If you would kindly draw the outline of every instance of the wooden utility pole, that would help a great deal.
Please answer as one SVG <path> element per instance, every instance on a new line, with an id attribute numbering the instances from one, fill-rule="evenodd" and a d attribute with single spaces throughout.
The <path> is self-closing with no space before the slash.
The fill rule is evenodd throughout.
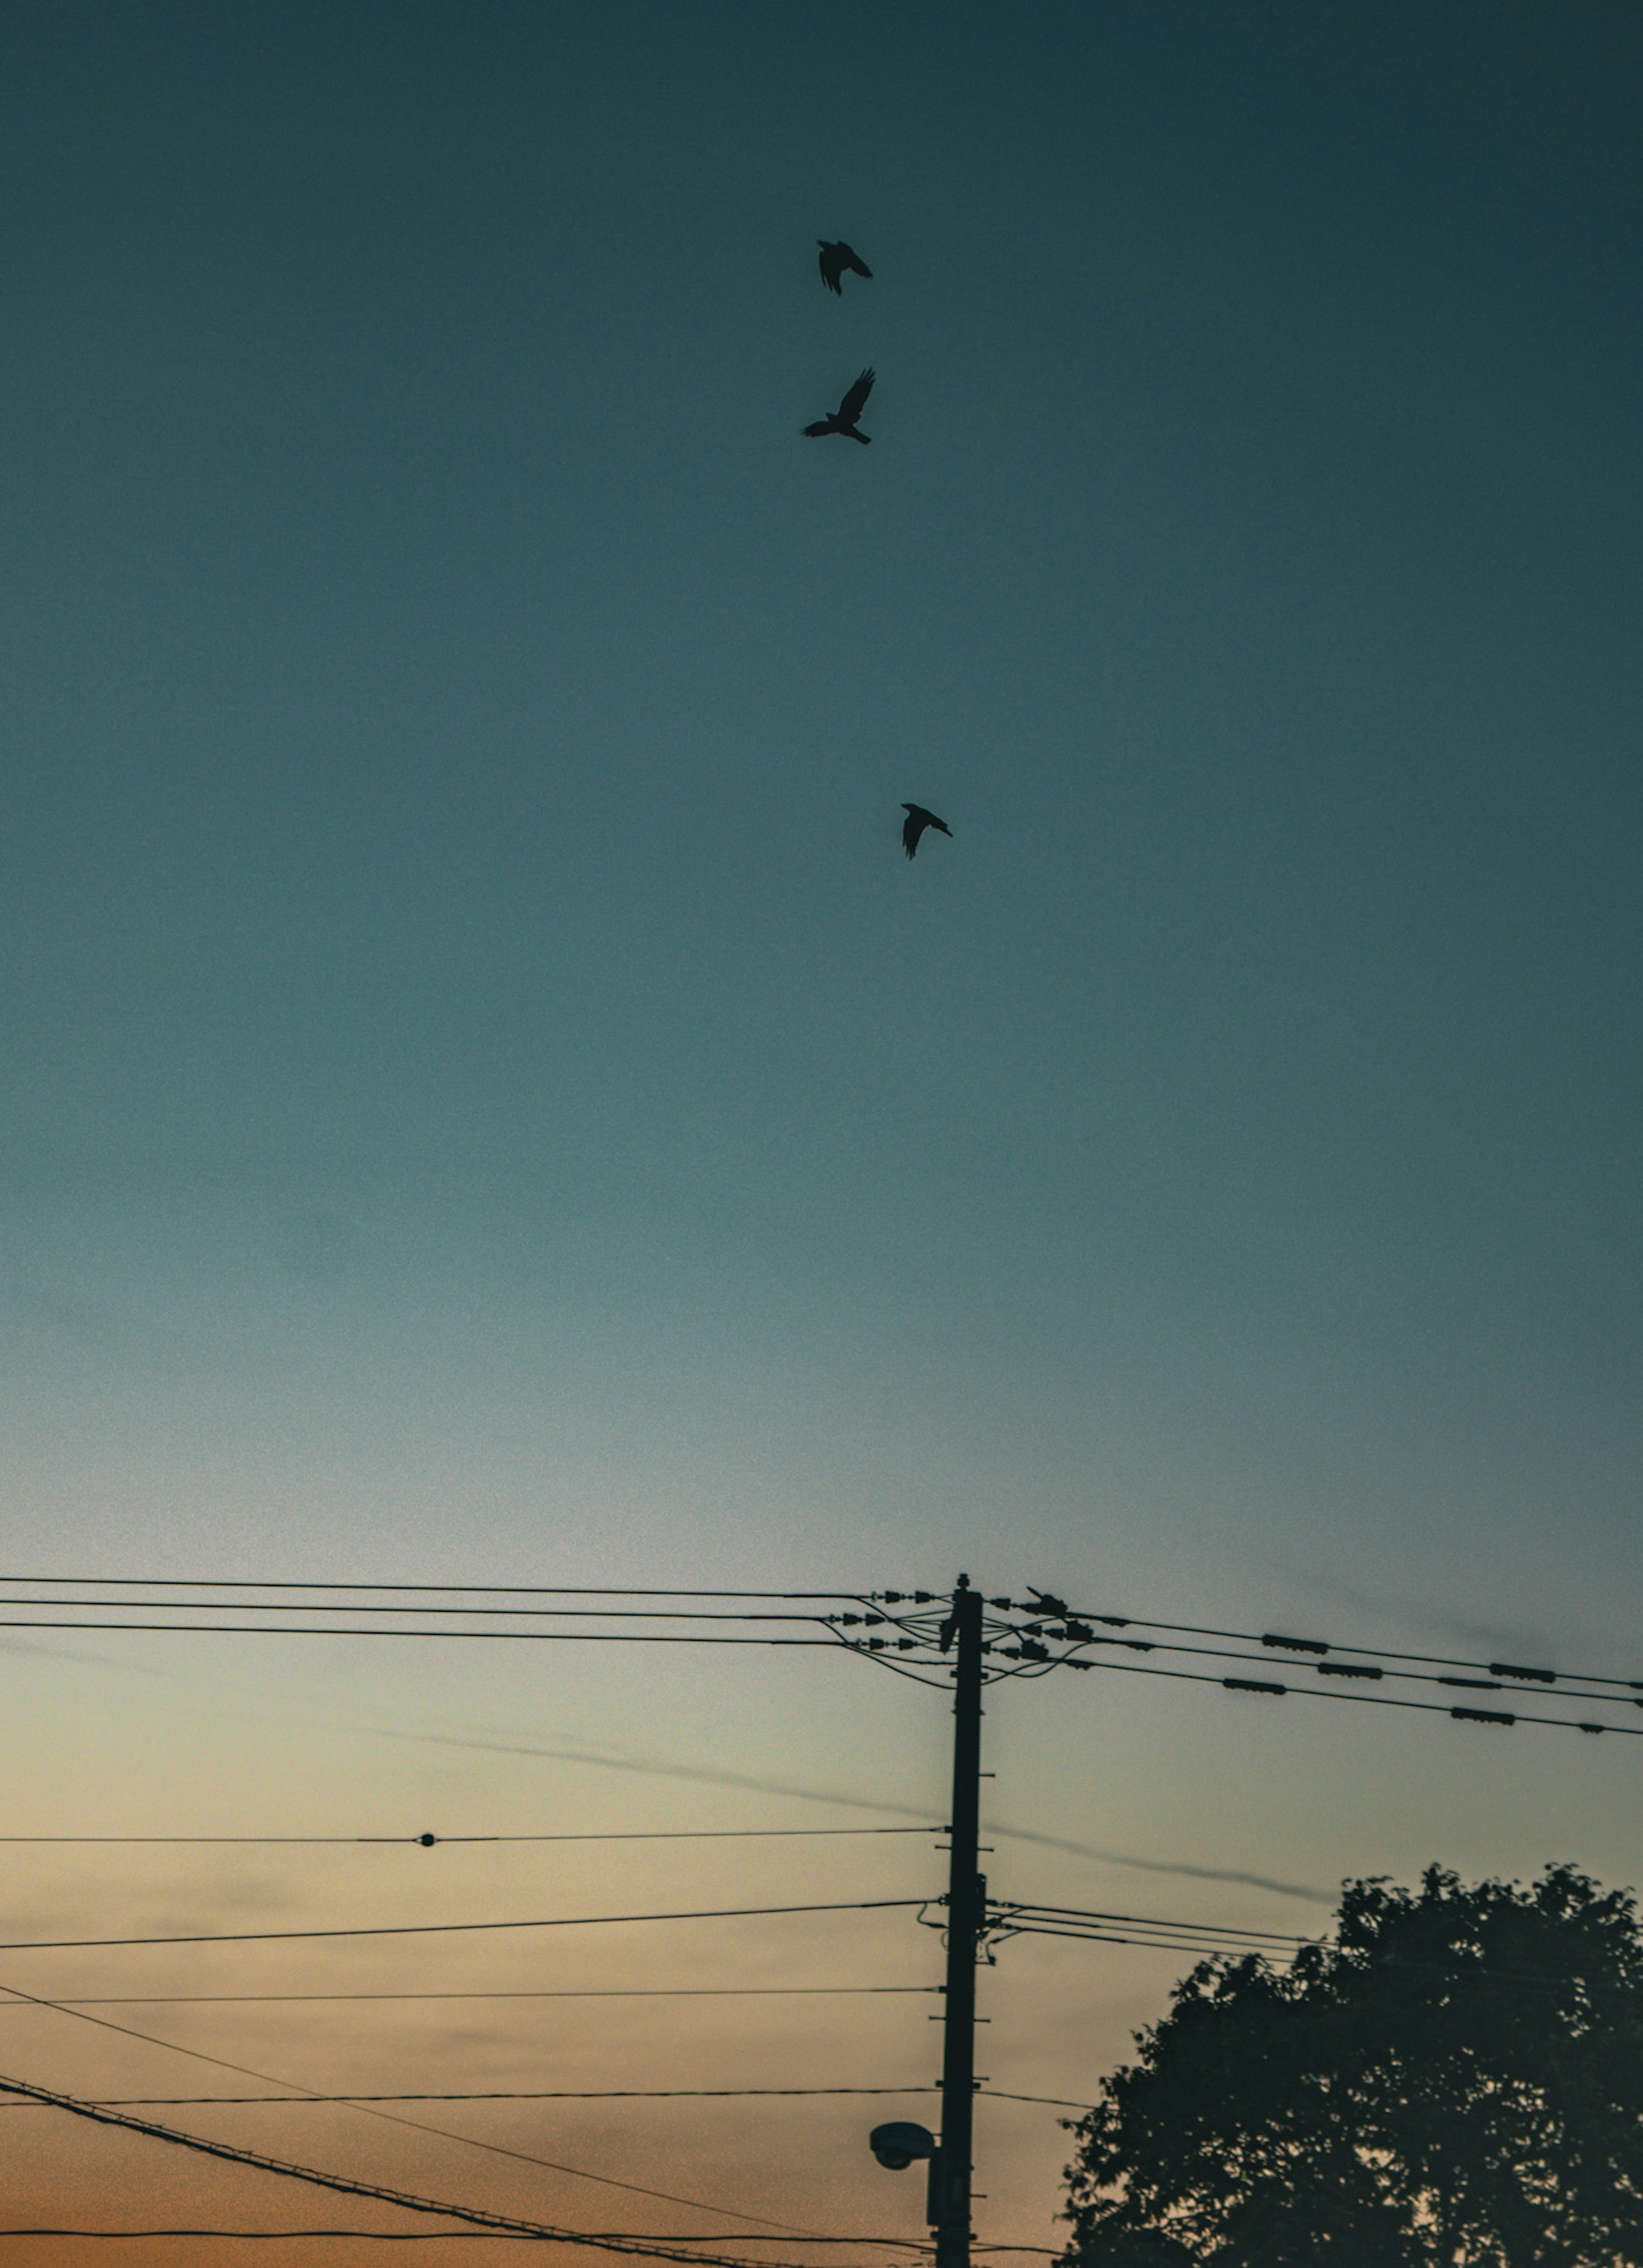
<path id="1" fill-rule="evenodd" d="M 936 2234 L 936 2268 L 969 2268 L 971 2236 L 972 2128 L 975 2074 L 976 1963 L 986 1919 L 986 1884 L 978 1869 L 978 1813 L 982 1702 L 982 1598 L 961 1574 L 942 1636 L 943 1651 L 954 1642 L 954 1736 L 947 1918 L 941 2139 L 929 2179 L 930 2219 Z"/>

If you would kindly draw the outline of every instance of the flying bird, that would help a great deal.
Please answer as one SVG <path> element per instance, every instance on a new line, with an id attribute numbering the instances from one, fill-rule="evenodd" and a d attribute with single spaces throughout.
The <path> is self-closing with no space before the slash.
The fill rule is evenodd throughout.
<path id="1" fill-rule="evenodd" d="M 847 243 L 817 239 L 820 248 L 819 266 L 823 283 L 835 295 L 842 297 L 841 276 L 846 269 L 871 281 L 873 272 Z"/>
<path id="2" fill-rule="evenodd" d="M 903 803 L 903 807 L 908 815 L 903 827 L 903 840 L 906 856 L 910 861 L 916 854 L 920 839 L 927 828 L 933 828 L 950 837 L 952 831 L 940 818 L 932 812 L 913 803 Z"/>
<path id="3" fill-rule="evenodd" d="M 868 446 L 871 438 L 858 431 L 857 423 L 874 384 L 875 373 L 872 368 L 865 369 L 844 397 L 838 411 L 802 429 L 806 437 L 819 437 L 835 433 L 845 435 Z"/>

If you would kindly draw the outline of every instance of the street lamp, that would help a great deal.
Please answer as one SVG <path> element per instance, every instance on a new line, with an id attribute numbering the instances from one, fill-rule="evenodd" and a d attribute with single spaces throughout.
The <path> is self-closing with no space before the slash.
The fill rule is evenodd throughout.
<path id="1" fill-rule="evenodd" d="M 869 2146 L 880 2164 L 891 2170 L 905 2170 L 916 2159 L 929 2161 L 926 2213 L 927 2220 L 933 2228 L 939 2220 L 938 2182 L 940 2157 L 939 2140 L 928 2129 L 914 2122 L 896 2121 L 879 2124 L 869 2133 Z"/>

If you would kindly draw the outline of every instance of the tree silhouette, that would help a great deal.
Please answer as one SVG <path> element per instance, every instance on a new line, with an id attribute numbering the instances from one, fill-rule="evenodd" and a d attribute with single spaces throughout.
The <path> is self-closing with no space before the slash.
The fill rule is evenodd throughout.
<path id="1" fill-rule="evenodd" d="M 1636 2268 L 1643 2260 L 1643 1940 L 1632 1894 L 1607 1891 L 1569 1867 L 1551 1867 L 1529 1888 L 1428 1869 L 1418 1892 L 1364 1880 L 1345 1886 L 1335 1940 L 1306 1949 L 1286 1975 L 1253 1957 L 1205 1962 L 1175 1989 L 1169 2014 L 1137 2038 L 1140 2058 L 1103 2082 L 1101 2102 L 1079 2125 L 1067 2216 L 1075 2226 L 1064 2268 Z"/>

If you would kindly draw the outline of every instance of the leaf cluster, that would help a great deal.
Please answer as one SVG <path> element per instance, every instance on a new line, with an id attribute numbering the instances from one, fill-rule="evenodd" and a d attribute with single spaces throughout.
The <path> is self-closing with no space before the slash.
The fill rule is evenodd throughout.
<path id="1" fill-rule="evenodd" d="M 1098 2106 L 1079 2124 L 1067 2215 L 1075 2231 L 1062 2268 L 1643 2268 L 1643 1939 L 1633 1898 L 1558 1865 L 1529 1887 L 1490 1880 L 1470 1886 L 1434 1866 L 1414 1891 L 1371 1879 L 1345 1886 L 1334 1940 L 1306 1949 L 1286 1974 L 1254 1957 L 1204 1962 L 1177 1987 L 1166 2018 L 1138 2036 L 1138 2058 L 1105 2080 Z"/>

